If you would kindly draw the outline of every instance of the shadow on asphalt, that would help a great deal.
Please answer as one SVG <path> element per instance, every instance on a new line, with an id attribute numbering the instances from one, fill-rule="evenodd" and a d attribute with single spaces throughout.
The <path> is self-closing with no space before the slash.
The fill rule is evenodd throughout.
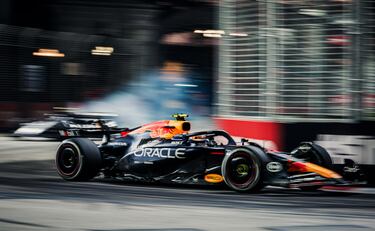
<path id="1" fill-rule="evenodd" d="M 206 194 L 227 195 L 233 195 L 237 197 L 251 196 L 279 198 L 302 197 L 338 197 L 343 198 L 361 195 L 345 192 L 329 192 L 323 191 L 303 192 L 297 189 L 273 188 L 264 188 L 261 192 L 253 193 L 242 193 L 231 191 L 224 185 L 198 185 L 176 184 L 154 183 L 149 183 L 130 181 L 126 181 L 114 179 L 98 178 L 92 180 L 88 182 L 70 182 L 62 180 L 56 173 L 53 160 L 46 160 L 42 161 L 34 161 L 0 163 L 0 183 L 3 185 L 26 187 L 28 191 L 33 190 L 38 191 L 38 189 L 48 188 L 52 189 L 60 187 L 64 189 L 71 187 L 72 190 L 79 188 L 92 188 L 95 193 L 95 188 L 107 191 L 111 191 L 109 186 L 113 186 L 111 190 L 119 191 L 128 190 L 132 187 L 140 191 L 154 191 L 160 189 L 168 190 L 176 193 L 197 192 Z"/>

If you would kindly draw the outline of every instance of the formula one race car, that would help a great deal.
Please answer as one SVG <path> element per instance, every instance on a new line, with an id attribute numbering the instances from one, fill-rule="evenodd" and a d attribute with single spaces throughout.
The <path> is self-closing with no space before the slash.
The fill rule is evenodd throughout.
<path id="1" fill-rule="evenodd" d="M 13 136 L 18 137 L 38 137 L 55 139 L 59 140 L 63 140 L 69 138 L 73 136 L 77 136 L 75 129 L 90 130 L 95 130 L 99 131 L 96 133 L 93 132 L 89 133 L 91 138 L 99 138 L 103 135 L 101 131 L 103 125 L 107 127 L 117 128 L 117 122 L 113 119 L 117 116 L 112 114 L 94 113 L 81 113 L 66 111 L 59 111 L 52 114 L 46 114 L 42 120 L 25 123 L 21 124 L 21 125 L 18 129 L 14 131 Z M 84 137 L 84 132 L 79 135 Z"/>
<path id="2" fill-rule="evenodd" d="M 239 191 L 253 192 L 259 190 L 268 185 L 314 190 L 326 185 L 345 185 L 346 183 L 340 175 L 328 169 L 332 162 L 327 152 L 320 146 L 307 142 L 303 143 L 290 153 L 267 150 L 257 144 L 244 139 L 238 144 L 226 131 L 216 130 L 189 133 L 191 124 L 185 120 L 186 114 L 175 114 L 176 120 L 158 121 L 132 129 L 114 129 L 108 128 L 103 130 L 103 139 L 101 144 L 97 145 L 89 139 L 77 137 L 64 140 L 58 147 L 55 160 L 58 173 L 63 179 L 73 181 L 83 181 L 91 179 L 97 176 L 137 180 L 145 182 L 162 182 L 192 184 L 225 184 L 234 190 Z M 83 129 L 76 129 L 75 134 Z M 121 133 L 114 138 L 114 133 Z"/>

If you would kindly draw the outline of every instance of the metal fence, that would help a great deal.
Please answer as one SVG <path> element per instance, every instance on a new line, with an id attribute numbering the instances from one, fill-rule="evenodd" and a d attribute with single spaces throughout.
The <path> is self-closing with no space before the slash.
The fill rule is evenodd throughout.
<path id="1" fill-rule="evenodd" d="M 220 7 L 219 20 L 220 28 L 226 32 L 221 39 L 221 44 L 219 50 L 219 70 L 217 108 L 218 115 L 225 117 L 245 117 L 292 121 L 349 121 L 375 118 L 375 94 L 374 83 L 375 79 L 374 58 L 374 3 L 370 1 L 329 1 L 321 0 L 307 1 L 297 0 L 293 1 L 265 0 L 222 0 Z"/>
<path id="2" fill-rule="evenodd" d="M 370 119 L 374 120 L 375 116 L 375 52 L 375 1 L 368 0 L 363 2 L 362 6 L 361 19 L 363 19 L 359 22 L 363 25 L 362 35 L 363 53 L 360 57 L 362 57 L 359 64 L 362 68 L 362 72 L 363 77 L 362 84 L 363 89 L 358 89 L 364 92 L 362 101 L 363 103 L 363 117 L 366 119 Z"/>

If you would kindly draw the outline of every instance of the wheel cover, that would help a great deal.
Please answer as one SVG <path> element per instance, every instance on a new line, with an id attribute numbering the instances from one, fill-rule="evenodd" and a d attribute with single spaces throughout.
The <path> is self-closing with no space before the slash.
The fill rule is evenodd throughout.
<path id="1" fill-rule="evenodd" d="M 235 170 L 239 177 L 245 177 L 250 174 L 249 170 L 250 170 L 249 166 L 245 164 L 240 164 L 236 166 L 236 170 Z"/>
<path id="2" fill-rule="evenodd" d="M 251 185 L 256 178 L 256 177 L 258 173 L 258 169 L 255 162 L 247 153 L 243 152 L 237 152 L 239 153 L 235 153 L 230 157 L 228 159 L 226 166 L 225 165 L 227 176 L 227 180 L 235 187 L 239 189 L 245 189 L 250 185 Z"/>

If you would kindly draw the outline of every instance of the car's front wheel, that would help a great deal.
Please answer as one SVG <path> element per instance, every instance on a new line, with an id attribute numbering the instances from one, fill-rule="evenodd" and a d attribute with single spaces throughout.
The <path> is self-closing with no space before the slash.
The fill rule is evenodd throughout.
<path id="1" fill-rule="evenodd" d="M 225 157 L 222 164 L 222 173 L 225 183 L 231 188 L 237 191 L 244 192 L 253 192 L 258 191 L 264 187 L 264 184 L 262 180 L 263 176 L 262 167 L 262 161 L 258 155 L 253 151 L 249 149 L 245 148 L 239 148 L 232 151 L 228 154 Z"/>
<path id="2" fill-rule="evenodd" d="M 101 154 L 98 148 L 95 143 L 88 139 L 84 138 L 71 138 L 63 141 L 59 146 L 57 150 L 56 155 L 55 162 L 58 174 L 65 180 L 76 181 L 81 181 L 88 180 L 96 176 L 100 169 L 102 162 Z"/>

